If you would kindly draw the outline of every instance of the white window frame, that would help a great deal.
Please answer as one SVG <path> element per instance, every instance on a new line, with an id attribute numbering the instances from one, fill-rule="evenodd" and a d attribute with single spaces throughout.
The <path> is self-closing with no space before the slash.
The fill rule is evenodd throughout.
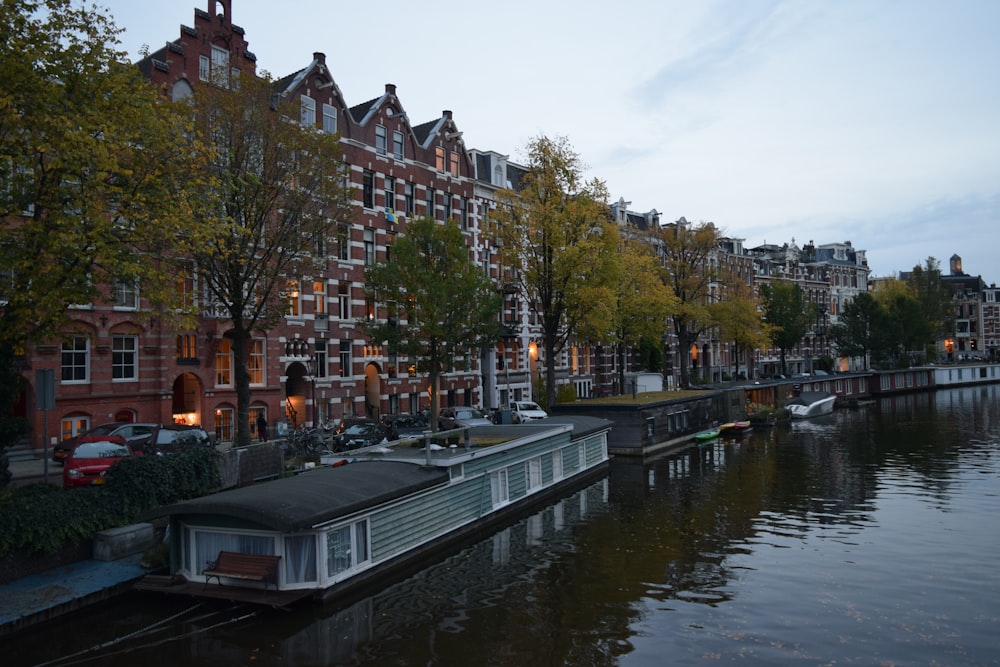
<path id="1" fill-rule="evenodd" d="M 216 442 L 221 443 L 233 442 L 235 439 L 235 414 L 233 408 L 225 407 L 215 409 L 215 428 Z"/>
<path id="2" fill-rule="evenodd" d="M 397 131 L 393 131 L 393 158 L 400 160 L 404 159 L 404 137 L 401 131 L 395 130 Z"/>
<path id="3" fill-rule="evenodd" d="M 220 339 L 216 350 L 215 359 L 215 387 L 233 387 L 233 361 L 231 343 L 230 339 L 225 337 Z"/>
<path id="4" fill-rule="evenodd" d="M 490 474 L 491 504 L 494 509 L 510 504 L 509 480 L 507 468 L 502 468 L 494 471 Z"/>
<path id="5" fill-rule="evenodd" d="M 113 301 L 113 308 L 117 310 L 127 310 L 131 311 L 138 310 L 139 304 L 139 292 L 137 284 L 117 283 L 114 288 Z"/>
<path id="6" fill-rule="evenodd" d="M 315 127 L 316 123 L 316 103 L 314 99 L 305 95 L 300 95 L 300 125 L 307 127 Z"/>
<path id="7" fill-rule="evenodd" d="M 534 457 L 525 461 L 525 471 L 526 489 L 527 493 L 534 493 L 542 488 L 542 466 L 540 457 Z"/>
<path id="8" fill-rule="evenodd" d="M 375 144 L 376 154 L 381 155 L 387 155 L 388 147 L 388 133 L 387 129 L 384 125 L 378 124 L 375 127 Z"/>
<path id="9" fill-rule="evenodd" d="M 355 521 L 331 527 L 325 534 L 323 549 L 325 565 L 322 575 L 328 584 L 345 579 L 357 571 L 371 564 L 371 546 L 370 517 L 364 517 Z M 331 550 L 330 539 L 335 535 L 342 535 L 349 538 L 338 546 L 346 546 L 346 553 L 341 555 L 349 562 L 334 570 L 335 559 L 331 557 Z"/>
<path id="10" fill-rule="evenodd" d="M 91 351 L 90 338 L 86 336 L 74 336 L 62 343 L 60 370 L 60 384 L 86 384 L 90 382 L 90 369 Z M 66 370 L 71 370 L 72 377 L 66 378 Z M 66 355 L 70 355 L 70 364 L 66 363 L 67 359 Z M 82 372 L 82 377 L 77 377 L 78 371 Z M 72 346 L 67 349 L 68 342 Z M 82 343 L 83 347 L 78 347 Z"/>
<path id="11" fill-rule="evenodd" d="M 334 106 L 324 103 L 323 102 L 322 109 L 323 118 L 322 121 L 322 129 L 324 133 L 331 134 L 336 134 L 337 130 L 337 110 Z"/>
<path id="12" fill-rule="evenodd" d="M 247 369 L 250 379 L 250 386 L 266 386 L 266 341 L 261 338 L 253 338 L 250 343 L 247 361 Z"/>
<path id="13" fill-rule="evenodd" d="M 138 381 L 138 336 L 132 335 L 112 335 L 112 383 L 134 382 Z"/>

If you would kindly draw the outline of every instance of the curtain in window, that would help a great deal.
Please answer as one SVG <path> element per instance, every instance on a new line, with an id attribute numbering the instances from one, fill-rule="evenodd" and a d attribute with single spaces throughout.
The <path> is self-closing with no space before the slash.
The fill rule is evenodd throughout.
<path id="1" fill-rule="evenodd" d="M 196 570 L 195 574 L 201 574 L 207 566 L 208 562 L 216 560 L 220 551 L 227 551 L 259 555 L 275 555 L 275 545 L 273 536 L 266 536 L 211 532 L 195 530 L 195 557 L 194 566 Z"/>
<path id="2" fill-rule="evenodd" d="M 286 583 L 303 583 L 308 582 L 315 583 L 317 579 L 316 546 L 315 535 L 304 535 L 302 536 L 291 536 L 285 538 L 285 575 Z"/>

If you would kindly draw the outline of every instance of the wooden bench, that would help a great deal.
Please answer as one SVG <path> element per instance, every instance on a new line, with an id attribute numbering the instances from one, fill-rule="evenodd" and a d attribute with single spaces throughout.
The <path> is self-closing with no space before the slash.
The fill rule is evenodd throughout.
<path id="1" fill-rule="evenodd" d="M 216 578 L 221 587 L 221 577 L 262 582 L 267 591 L 267 584 L 272 583 L 277 590 L 278 580 L 278 564 L 281 557 L 270 555 L 259 555 L 225 551 L 220 551 L 217 559 L 208 563 L 206 568 L 203 572 L 206 588 L 212 577 Z"/>

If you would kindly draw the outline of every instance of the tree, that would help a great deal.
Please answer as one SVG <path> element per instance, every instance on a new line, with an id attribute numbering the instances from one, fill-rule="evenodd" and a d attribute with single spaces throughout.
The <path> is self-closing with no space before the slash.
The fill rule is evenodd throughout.
<path id="1" fill-rule="evenodd" d="M 174 252 L 192 236 L 182 197 L 184 185 L 193 175 L 183 164 L 191 149 L 187 114 L 178 106 L 163 99 L 117 49 L 119 29 L 102 9 L 82 7 L 70 0 L 8 0 L 0 8 L 0 221 L 0 275 L 4 275 L 0 345 L 15 346 L 27 338 L 44 340 L 65 330 L 70 305 L 109 302 L 114 284 L 138 285 L 145 301 L 165 304 L 173 299 Z"/>
<path id="2" fill-rule="evenodd" d="M 713 320 L 719 329 L 721 339 L 733 342 L 735 352 L 733 378 L 739 374 L 739 358 L 741 349 L 747 356 L 750 350 L 766 347 L 770 337 L 770 328 L 762 319 L 763 307 L 759 299 L 744 281 L 730 276 L 725 281 L 725 289 L 722 295 L 722 300 L 710 306 Z M 750 361 L 748 356 L 746 364 L 749 373 Z"/>
<path id="3" fill-rule="evenodd" d="M 916 265 L 908 276 L 906 282 L 911 288 L 917 300 L 921 303 L 927 319 L 934 333 L 934 337 L 943 337 L 954 331 L 954 313 L 952 301 L 953 297 L 951 289 L 942 278 L 939 262 L 933 257 L 928 257 L 923 267 Z M 933 357 L 935 353 L 933 349 L 934 339 L 926 351 L 927 356 Z"/>
<path id="4" fill-rule="evenodd" d="M 718 250 L 719 230 L 711 223 L 701 223 L 692 228 L 688 222 L 683 219 L 664 226 L 658 231 L 662 262 L 661 276 L 664 283 L 670 287 L 679 302 L 672 319 L 681 374 L 681 387 L 690 387 L 688 364 L 691 348 L 703 332 L 712 325 L 712 317 L 708 307 L 711 297 L 711 287 L 718 277 L 718 271 L 712 259 Z"/>
<path id="5" fill-rule="evenodd" d="M 68 332 L 73 305 L 111 302 L 116 284 L 137 288 L 147 304 L 176 305 L 173 260 L 191 238 L 192 223 L 182 202 L 185 185 L 198 176 L 184 164 L 192 149 L 188 111 L 163 99 L 117 49 L 119 30 L 105 11 L 68 0 L 5 0 L 0 7 L 0 291 L 0 421 L 0 452 L 25 431 L 25 425 L 10 418 L 11 408 L 24 385 L 12 363 L 29 341 L 47 341 Z"/>
<path id="6" fill-rule="evenodd" d="M 779 348 L 781 369 L 782 374 L 786 374 L 786 351 L 797 346 L 816 319 L 816 304 L 806 301 L 800 286 L 790 281 L 779 280 L 761 285 L 760 291 L 764 306 L 765 318 L 771 330 L 771 339 L 775 347 Z"/>
<path id="7" fill-rule="evenodd" d="M 350 215 L 349 194 L 342 177 L 342 158 L 338 137 L 301 128 L 289 118 L 298 118 L 297 100 L 287 100 L 273 94 L 273 82 L 267 77 L 244 76 L 233 87 L 205 85 L 196 90 L 192 102 L 197 135 L 203 144 L 212 148 L 201 155 L 203 163 L 188 165 L 214 175 L 214 182 L 194 193 L 188 205 L 194 217 L 213 230 L 191 253 L 209 308 L 224 315 L 231 329 L 225 336 L 231 347 L 237 400 L 236 443 L 242 447 L 250 444 L 249 406 L 251 397 L 248 358 L 254 332 L 265 332 L 289 312 L 289 299 L 298 294 L 301 279 L 324 266 L 327 240 L 334 235 L 335 225 Z"/>
<path id="8" fill-rule="evenodd" d="M 431 426 L 434 431 L 438 430 L 440 376 L 452 368 L 461 355 L 468 359 L 481 348 L 493 344 L 499 337 L 499 321 L 497 316 L 502 306 L 502 297 L 491 280 L 473 260 L 461 229 L 452 220 L 441 224 L 430 218 L 418 218 L 411 221 L 393 243 L 391 258 L 377 262 L 366 269 L 368 297 L 372 302 L 383 304 L 387 318 L 366 320 L 361 325 L 374 343 L 386 343 L 391 357 L 401 353 L 416 362 L 418 372 L 427 372 L 431 389 Z"/>
<path id="9" fill-rule="evenodd" d="M 874 348 L 878 346 L 879 331 L 884 329 L 884 313 L 880 305 L 869 292 L 861 292 L 855 298 L 845 305 L 836 322 L 831 328 L 830 335 L 839 355 L 862 358 L 865 370 L 868 368 L 869 356 Z"/>
<path id="10" fill-rule="evenodd" d="M 661 341 L 666 330 L 668 319 L 675 310 L 677 302 L 669 287 L 659 279 L 659 267 L 649 245 L 637 240 L 626 240 L 622 245 L 616 290 L 616 304 L 612 339 L 617 348 L 620 391 L 627 391 L 625 379 L 626 357 L 629 347 L 642 347 L 643 341 Z"/>
<path id="11" fill-rule="evenodd" d="M 519 190 L 502 190 L 497 194 L 498 205 L 491 218 L 491 229 L 501 249 L 500 261 L 509 270 L 522 298 L 536 314 L 541 325 L 545 365 L 545 405 L 550 408 L 556 401 L 556 358 L 573 336 L 594 340 L 603 339 L 613 328 L 617 258 L 619 243 L 618 229 L 609 215 L 606 186 L 598 179 L 584 182 L 580 158 L 565 138 L 538 137 L 527 145 L 527 171 L 521 179 Z"/>
<path id="12" fill-rule="evenodd" d="M 877 337 L 873 356 L 879 367 L 888 368 L 909 367 L 912 363 L 915 355 L 922 356 L 925 350 L 934 343 L 936 329 L 935 324 L 930 321 L 927 310 L 918 298 L 912 282 L 896 280 L 880 281 L 878 289 L 872 294 L 880 307 L 883 317 L 883 324 L 877 331 Z"/>

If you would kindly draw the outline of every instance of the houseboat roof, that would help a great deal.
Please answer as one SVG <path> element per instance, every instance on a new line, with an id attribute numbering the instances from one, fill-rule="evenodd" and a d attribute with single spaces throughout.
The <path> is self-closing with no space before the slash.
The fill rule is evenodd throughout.
<path id="1" fill-rule="evenodd" d="M 147 519 L 175 515 L 221 515 L 243 519 L 274 530 L 292 532 L 306 529 L 448 482 L 449 476 L 447 469 L 428 467 L 397 461 L 358 461 L 347 465 L 319 468 L 291 477 L 226 491 L 158 508 L 146 514 Z"/>

